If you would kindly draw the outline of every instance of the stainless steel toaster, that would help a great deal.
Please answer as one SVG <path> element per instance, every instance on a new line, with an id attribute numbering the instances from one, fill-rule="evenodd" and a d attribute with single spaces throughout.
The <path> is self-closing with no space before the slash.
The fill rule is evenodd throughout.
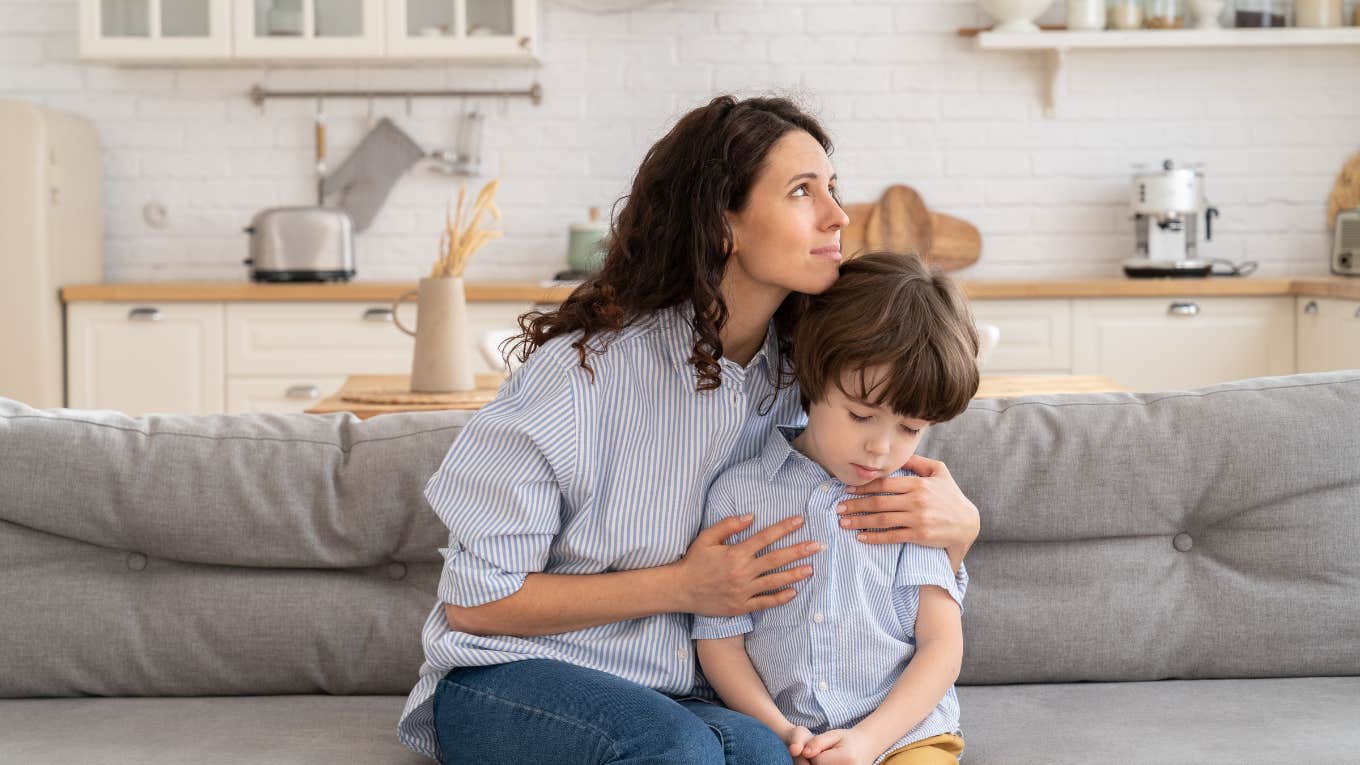
<path id="1" fill-rule="evenodd" d="M 347 281 L 355 275 L 352 221 L 348 214 L 341 209 L 321 207 L 282 207 L 261 210 L 244 230 L 250 235 L 249 256 L 243 263 L 251 268 L 251 279 L 258 282 L 308 282 Z"/>

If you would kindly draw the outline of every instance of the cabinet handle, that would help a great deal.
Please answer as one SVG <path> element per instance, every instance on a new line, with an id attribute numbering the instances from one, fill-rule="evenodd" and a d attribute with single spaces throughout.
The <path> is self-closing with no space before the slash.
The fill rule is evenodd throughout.
<path id="1" fill-rule="evenodd" d="M 127 317 L 129 321 L 134 321 L 153 322 L 162 320 L 162 315 L 160 309 L 152 307 L 139 307 L 130 310 Z"/>
<path id="2" fill-rule="evenodd" d="M 284 397 L 291 399 L 303 399 L 312 400 L 320 398 L 321 392 L 318 386 L 314 385 L 296 385 L 288 388 Z"/>
<path id="3" fill-rule="evenodd" d="M 1200 312 L 1200 308 L 1198 304 L 1192 301 L 1175 301 L 1169 307 L 1168 314 L 1178 316 L 1195 316 Z"/>
<path id="4" fill-rule="evenodd" d="M 1354 318 L 1359 319 L 1360 319 L 1360 307 L 1357 307 L 1357 308 L 1354 314 Z"/>
<path id="5" fill-rule="evenodd" d="M 366 309 L 362 317 L 364 321 L 381 322 L 387 323 L 392 321 L 393 311 L 390 307 L 375 307 Z"/>
<path id="6" fill-rule="evenodd" d="M 1319 307 L 1317 302 L 1311 300 L 1304 306 L 1304 314 L 1313 315 L 1318 313 Z"/>

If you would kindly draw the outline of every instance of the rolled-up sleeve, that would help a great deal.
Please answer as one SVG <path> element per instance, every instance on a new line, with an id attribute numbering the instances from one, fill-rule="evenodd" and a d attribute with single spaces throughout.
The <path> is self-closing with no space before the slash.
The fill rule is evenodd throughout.
<path id="1" fill-rule="evenodd" d="M 442 602 L 469 608 L 504 598 L 519 590 L 528 574 L 543 571 L 554 539 L 561 529 L 565 498 L 577 458 L 577 427 L 571 383 L 566 371 L 548 364 L 526 364 L 518 369 L 497 395 L 462 430 L 425 488 L 425 499 L 451 532 L 437 594 Z"/>

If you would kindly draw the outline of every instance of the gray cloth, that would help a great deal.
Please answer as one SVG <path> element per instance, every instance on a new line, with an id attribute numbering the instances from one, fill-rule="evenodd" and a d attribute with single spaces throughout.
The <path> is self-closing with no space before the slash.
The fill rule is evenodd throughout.
<path id="1" fill-rule="evenodd" d="M 402 130 L 387 118 L 383 118 L 360 142 L 353 152 L 344 160 L 336 170 L 325 178 L 322 185 L 323 200 L 338 194 L 336 204 L 350 215 L 356 232 L 365 231 L 381 209 L 391 189 L 407 170 L 426 155 L 422 148 Z"/>
<path id="2" fill-rule="evenodd" d="M 1323 678 L 988 686 L 960 687 L 966 765 L 1088 765 L 1110 763 L 1229 765 L 1354 762 L 1360 743 L 1360 678 Z M 237 765 L 241 763 L 286 763 L 293 765 L 360 763 L 367 765 L 429 765 L 432 761 L 406 750 L 397 740 L 393 729 L 405 696 L 284 696 L 180 699 L 96 699 L 0 700 L 0 763 L 99 763 L 103 765 Z"/>
<path id="3" fill-rule="evenodd" d="M 929 429 L 920 451 L 943 461 L 982 514 L 982 534 L 967 562 L 971 573 L 960 696 L 966 736 L 975 762 L 1062 762 L 1113 761 L 1195 761 L 1280 761 L 1278 741 L 1294 742 L 1304 761 L 1331 762 L 1353 755 L 1357 742 L 1335 720 L 1355 720 L 1360 651 L 1360 371 L 1250 380 L 1189 392 L 1058 396 L 976 401 L 959 419 Z M 447 533 L 420 493 L 464 421 L 460 412 L 387 415 L 362 422 L 346 415 L 125 416 L 107 411 L 37 410 L 0 398 L 0 697 L 126 695 L 386 694 L 382 744 L 395 743 L 395 720 L 421 663 L 419 632 L 434 600 Z M 219 719 L 184 714 L 198 706 L 145 700 L 135 713 L 122 698 L 69 707 L 50 702 L 0 702 L 0 743 L 0 760 L 69 761 L 97 730 L 156 731 L 145 751 L 172 750 L 195 732 L 249 729 L 245 720 L 277 719 L 259 735 L 314 730 L 288 746 L 320 752 L 371 729 L 327 718 L 304 696 Z M 1311 676 L 1311 680 L 995 687 L 990 684 Z M 1024 757 L 1072 733 L 1090 727 L 1061 757 Z M 1156 736 L 1178 736 L 1178 749 L 1138 748 Z M 42 709 L 61 710 L 44 729 Z M 129 744 L 129 758 L 152 761 Z M 237 733 L 241 753 L 254 743 Z"/>

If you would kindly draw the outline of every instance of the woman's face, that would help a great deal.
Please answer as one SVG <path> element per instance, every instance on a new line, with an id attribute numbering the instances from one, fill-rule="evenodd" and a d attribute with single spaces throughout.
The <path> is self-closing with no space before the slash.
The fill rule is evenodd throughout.
<path id="1" fill-rule="evenodd" d="M 835 197 L 835 175 L 829 159 L 821 145 L 806 131 L 795 130 L 783 135 L 770 151 L 749 193 L 744 210 L 727 214 L 734 237 L 734 251 L 727 264 L 725 278 L 744 291 L 763 286 L 776 293 L 793 291 L 809 294 L 821 293 L 835 283 L 841 261 L 840 232 L 849 220 Z"/>

